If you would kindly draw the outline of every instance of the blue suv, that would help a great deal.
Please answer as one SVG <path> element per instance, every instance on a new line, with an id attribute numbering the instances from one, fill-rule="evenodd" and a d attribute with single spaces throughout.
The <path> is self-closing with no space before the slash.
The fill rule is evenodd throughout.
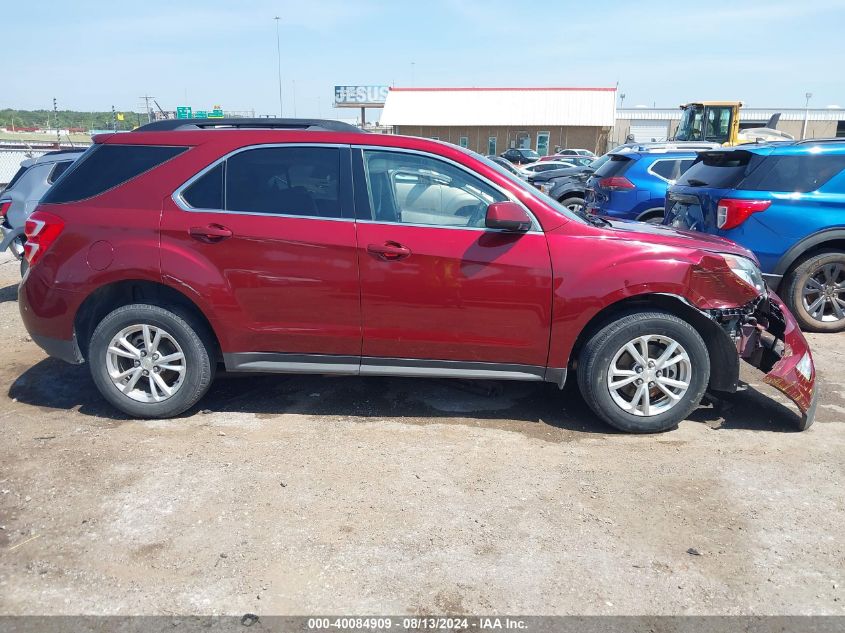
<path id="1" fill-rule="evenodd" d="M 669 191 L 666 202 L 666 223 L 675 227 L 695 230 L 728 238 L 753 251 L 758 258 L 769 286 L 781 295 L 803 329 L 819 332 L 845 331 L 845 139 L 828 139 L 740 146 L 736 148 L 704 152 Z"/>
<path id="2" fill-rule="evenodd" d="M 698 155 L 693 151 L 649 151 L 645 150 L 611 154 L 609 160 L 599 167 L 587 182 L 585 205 L 587 213 L 620 219 L 642 221 L 660 225 L 664 219 L 665 196 L 668 187 L 693 164 Z"/>

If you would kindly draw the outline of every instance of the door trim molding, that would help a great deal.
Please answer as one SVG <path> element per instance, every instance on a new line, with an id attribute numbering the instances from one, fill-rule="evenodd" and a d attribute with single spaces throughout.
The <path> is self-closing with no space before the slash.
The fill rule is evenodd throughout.
<path id="1" fill-rule="evenodd" d="M 300 354 L 265 352 L 223 353 L 226 370 L 233 372 L 285 373 L 418 377 L 534 381 L 546 381 L 555 383 L 562 387 L 566 379 L 567 370 L 563 368 L 549 368 L 541 366 L 506 363 L 421 359 L 366 357 L 314 354 Z"/>

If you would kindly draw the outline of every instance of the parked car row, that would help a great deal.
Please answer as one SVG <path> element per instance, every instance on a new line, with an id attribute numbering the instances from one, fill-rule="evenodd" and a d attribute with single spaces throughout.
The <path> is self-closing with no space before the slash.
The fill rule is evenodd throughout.
<path id="1" fill-rule="evenodd" d="M 818 332 L 840 332 L 845 330 L 845 140 L 830 139 L 754 144 L 703 152 L 669 189 L 665 205 L 665 221 L 670 226 L 727 238 L 751 250 L 757 257 L 769 286 L 782 295 L 803 329 Z"/>
<path id="2" fill-rule="evenodd" d="M 820 332 L 840 332 L 845 330 L 845 141 L 833 139 L 743 145 L 735 148 L 713 148 L 698 152 L 654 150 L 614 150 L 585 183 L 585 211 L 609 218 L 632 219 L 719 235 L 745 245 L 757 255 L 769 286 L 782 294 L 804 330 Z"/>
<path id="3" fill-rule="evenodd" d="M 768 291 L 751 251 L 720 237 L 574 213 L 509 171 L 468 150 L 434 140 L 394 135 L 371 135 L 339 122 L 298 120 L 198 119 L 154 122 L 128 134 L 104 135 L 56 181 L 26 223 L 25 256 L 30 264 L 19 289 L 19 311 L 32 340 L 51 355 L 72 363 L 87 363 L 101 395 L 119 410 L 138 417 L 171 417 L 195 406 L 210 386 L 218 366 L 233 372 L 349 374 L 546 381 L 562 386 L 573 373 L 588 406 L 606 422 L 629 433 L 670 430 L 699 404 L 705 390 L 738 391 L 740 359 L 750 363 L 799 407 L 801 430 L 812 424 L 818 397 L 812 354 L 791 313 L 775 293 Z"/>

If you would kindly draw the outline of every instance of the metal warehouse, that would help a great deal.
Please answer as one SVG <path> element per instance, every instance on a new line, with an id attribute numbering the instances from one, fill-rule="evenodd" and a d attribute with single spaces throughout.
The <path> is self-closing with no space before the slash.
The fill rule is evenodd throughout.
<path id="1" fill-rule="evenodd" d="M 757 108 L 743 107 L 740 113 L 740 129 L 763 127 L 772 115 L 779 113 L 781 117 L 776 128 L 792 135 L 797 139 L 806 138 L 820 138 L 845 137 L 845 110 L 836 107 L 807 109 L 801 108 Z M 663 141 L 674 135 L 681 117 L 681 108 L 634 108 L 617 109 L 616 126 L 612 134 L 612 146 L 624 143 L 629 136 L 636 142 Z"/>
<path id="2" fill-rule="evenodd" d="M 588 149 L 602 154 L 609 142 L 616 118 L 616 88 L 549 87 L 545 88 L 393 88 L 389 90 L 380 123 L 393 127 L 396 133 L 444 140 L 484 154 L 498 154 L 511 147 L 534 148 L 542 155 L 552 152 L 556 146 Z"/>

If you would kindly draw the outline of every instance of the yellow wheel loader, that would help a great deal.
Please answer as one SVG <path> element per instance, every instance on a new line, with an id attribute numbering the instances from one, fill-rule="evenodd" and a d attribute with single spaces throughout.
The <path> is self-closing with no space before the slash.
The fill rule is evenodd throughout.
<path id="1" fill-rule="evenodd" d="M 739 102 L 706 101 L 681 105 L 682 117 L 674 139 L 678 141 L 703 141 L 720 143 L 726 146 L 733 146 L 746 143 L 795 140 L 792 136 L 776 129 L 780 114 L 774 114 L 764 127 L 740 130 L 739 121 L 739 114 L 743 104 Z"/>

